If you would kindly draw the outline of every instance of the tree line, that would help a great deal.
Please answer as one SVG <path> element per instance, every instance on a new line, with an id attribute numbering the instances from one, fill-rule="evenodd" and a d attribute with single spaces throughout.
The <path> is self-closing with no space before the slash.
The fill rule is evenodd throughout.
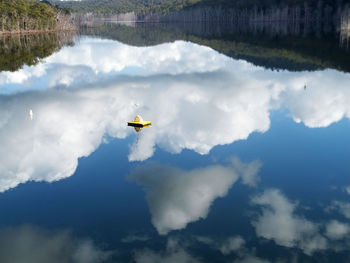
<path id="1" fill-rule="evenodd" d="M 0 0 L 0 32 L 25 31 L 35 31 L 63 29 L 73 29 L 73 22 L 70 17 L 68 11 L 57 7 L 52 6 L 50 2 L 46 1 L 24 0 Z"/>
<path id="2" fill-rule="evenodd" d="M 166 13 L 171 11 L 180 10 L 188 6 L 191 6 L 200 1 L 201 0 L 96 0 L 74 1 L 68 1 L 50 0 L 52 4 L 62 7 L 70 9 L 72 12 L 83 13 L 108 14 L 113 14 L 133 12 L 139 13 L 152 12 L 159 12 Z"/>
<path id="3" fill-rule="evenodd" d="M 167 14 L 174 11 L 179 11 L 185 9 L 200 7 L 211 7 L 234 8 L 238 10 L 251 9 L 256 8 L 264 10 L 273 7 L 281 8 L 287 6 L 302 6 L 306 5 L 313 9 L 321 6 L 327 6 L 334 11 L 340 6 L 350 3 L 350 0 L 96 0 L 74 1 L 69 1 L 49 0 L 54 4 L 71 9 L 74 12 L 105 14 L 110 14 L 134 12 L 139 13 L 156 13 Z"/>

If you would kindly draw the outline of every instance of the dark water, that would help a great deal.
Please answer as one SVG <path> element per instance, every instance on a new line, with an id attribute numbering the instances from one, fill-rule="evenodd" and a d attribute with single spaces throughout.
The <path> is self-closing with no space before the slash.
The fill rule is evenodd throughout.
<path id="1" fill-rule="evenodd" d="M 0 39 L 7 63 L 1 63 L 0 94 L 0 262 L 293 262 L 350 262 L 350 227 L 350 121 L 350 56 L 344 41 L 344 33 L 302 34 L 247 30 L 234 31 L 203 29 L 198 25 L 117 25 L 110 24 L 84 30 L 78 35 L 40 35 Z M 153 124 L 138 133 L 126 125 L 137 114 Z"/>

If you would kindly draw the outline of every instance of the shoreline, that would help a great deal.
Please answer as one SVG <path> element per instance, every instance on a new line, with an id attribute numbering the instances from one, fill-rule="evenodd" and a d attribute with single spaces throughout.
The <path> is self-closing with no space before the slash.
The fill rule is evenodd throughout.
<path id="1" fill-rule="evenodd" d="M 78 31 L 78 28 L 74 28 L 76 29 L 61 29 L 43 30 L 25 30 L 7 31 L 0 31 L 0 38 L 1 36 L 16 35 L 35 34 L 46 33 L 64 32 L 71 31 Z"/>

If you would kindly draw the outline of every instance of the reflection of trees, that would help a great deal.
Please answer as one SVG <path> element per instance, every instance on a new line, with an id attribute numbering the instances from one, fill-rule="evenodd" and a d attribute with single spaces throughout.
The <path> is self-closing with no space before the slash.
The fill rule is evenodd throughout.
<path id="1" fill-rule="evenodd" d="M 48 33 L 24 35 L 18 35 L 4 36 L 0 38 L 0 71 L 15 71 L 22 67 L 25 64 L 30 66 L 38 63 L 42 59 L 52 54 L 57 51 L 65 45 L 73 45 L 74 32 L 62 32 L 60 33 Z"/>
<path id="2" fill-rule="evenodd" d="M 310 31 L 306 34 L 301 30 L 281 24 L 280 26 L 266 24 L 256 25 L 234 25 L 218 23 L 199 22 L 197 23 L 143 23 L 134 25 L 130 27 L 124 25 L 110 24 L 103 24 L 95 28 L 91 28 L 85 29 L 84 34 L 100 36 L 117 40 L 130 45 L 139 46 L 148 46 L 178 40 L 184 40 L 210 47 L 233 58 L 246 60 L 257 65 L 275 69 L 286 69 L 295 71 L 302 70 L 312 70 L 324 68 L 333 68 L 344 71 L 350 72 L 350 64 L 347 58 L 348 54 L 345 50 L 339 47 L 338 34 L 318 34 L 314 31 Z"/>
<path id="3" fill-rule="evenodd" d="M 347 7 L 342 13 L 341 19 L 340 34 L 340 45 L 346 49 L 347 50 L 349 49 L 350 35 L 350 9 L 347 5 Z"/>
<path id="4" fill-rule="evenodd" d="M 299 30 L 303 30 L 307 31 L 313 28 L 319 31 L 327 31 L 334 27 L 338 27 L 338 20 L 342 6 L 341 4 L 335 4 L 330 5 L 318 0 L 317 4 L 312 4 L 307 2 L 296 4 L 287 3 L 279 5 L 266 3 L 265 6 L 256 5 L 250 6 L 222 6 L 214 4 L 210 6 L 206 5 L 200 5 L 196 7 L 183 9 L 179 11 L 173 12 L 166 14 L 158 13 L 146 14 L 139 18 L 147 21 L 180 22 L 219 22 L 234 25 L 239 24 L 254 25 L 259 27 L 262 24 L 268 24 L 277 28 L 283 24 L 288 24 Z"/>
<path id="5" fill-rule="evenodd" d="M 346 49 L 347 50 L 349 50 L 350 38 L 350 29 L 346 29 L 348 30 L 341 30 L 340 35 L 340 46 Z"/>

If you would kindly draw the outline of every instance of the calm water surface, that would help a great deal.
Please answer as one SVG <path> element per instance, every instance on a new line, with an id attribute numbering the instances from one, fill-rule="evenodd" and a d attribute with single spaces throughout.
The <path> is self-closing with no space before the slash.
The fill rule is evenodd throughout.
<path id="1" fill-rule="evenodd" d="M 136 26 L 108 26 L 86 30 L 80 35 L 39 35 L 2 39 L 1 47 L 7 55 L 1 60 L 0 89 L 0 262 L 296 262 L 350 262 L 350 121 L 350 52 L 332 37 L 281 35 L 269 32 L 247 32 L 225 36 L 216 30 L 208 36 L 195 29 Z M 126 125 L 137 114 L 153 124 L 138 133 Z M 34 117 L 30 121 L 30 109 Z"/>

